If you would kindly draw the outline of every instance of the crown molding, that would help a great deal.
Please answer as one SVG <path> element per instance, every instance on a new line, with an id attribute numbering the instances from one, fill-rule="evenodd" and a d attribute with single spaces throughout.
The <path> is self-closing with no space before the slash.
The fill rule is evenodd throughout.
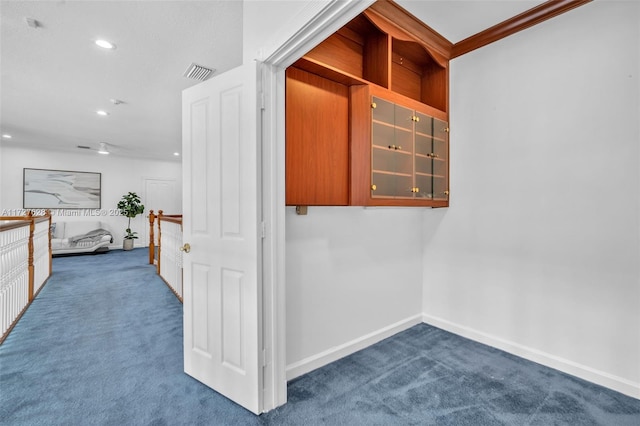
<path id="1" fill-rule="evenodd" d="M 593 1 L 591 0 L 550 0 L 487 29 L 454 44 L 451 53 L 451 59 L 465 54 L 533 26 L 580 6 Z"/>

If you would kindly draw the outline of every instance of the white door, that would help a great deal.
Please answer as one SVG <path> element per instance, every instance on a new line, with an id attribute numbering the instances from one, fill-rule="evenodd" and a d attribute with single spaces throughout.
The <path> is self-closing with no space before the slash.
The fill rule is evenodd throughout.
<path id="1" fill-rule="evenodd" d="M 182 198 L 178 185 L 178 182 L 174 179 L 144 178 L 145 195 L 144 200 L 145 208 L 145 212 L 152 210 L 157 214 L 159 210 L 163 210 L 164 214 L 181 214 L 182 210 L 181 202 Z"/>
<path id="2" fill-rule="evenodd" d="M 259 175 L 257 95 L 257 65 L 253 62 L 224 73 L 183 92 L 183 242 L 190 244 L 190 252 L 184 254 L 184 358 L 185 372 L 256 414 L 262 411 L 261 279 L 259 221 Z"/>
<path id="3" fill-rule="evenodd" d="M 143 178 L 145 191 L 143 199 L 144 201 L 146 218 L 152 209 L 156 215 L 162 210 L 164 214 L 181 214 L 182 210 L 181 206 L 182 200 L 181 194 L 179 190 L 177 181 L 173 179 L 147 178 Z M 148 244 L 150 242 L 148 234 L 149 232 L 148 220 L 143 227 L 142 238 Z M 155 239 L 154 244 L 158 245 L 157 236 L 157 232 L 154 236 Z"/>

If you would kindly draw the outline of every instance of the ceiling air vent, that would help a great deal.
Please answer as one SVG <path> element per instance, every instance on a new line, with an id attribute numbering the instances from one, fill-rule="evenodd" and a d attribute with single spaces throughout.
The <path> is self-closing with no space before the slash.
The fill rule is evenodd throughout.
<path id="1" fill-rule="evenodd" d="M 194 63 L 191 63 L 190 65 L 184 73 L 183 76 L 188 78 L 193 79 L 200 81 L 206 80 L 215 70 L 208 68 L 202 66 Z"/>
<path id="2" fill-rule="evenodd" d="M 88 146 L 78 145 L 77 148 L 82 149 L 92 149 Z"/>

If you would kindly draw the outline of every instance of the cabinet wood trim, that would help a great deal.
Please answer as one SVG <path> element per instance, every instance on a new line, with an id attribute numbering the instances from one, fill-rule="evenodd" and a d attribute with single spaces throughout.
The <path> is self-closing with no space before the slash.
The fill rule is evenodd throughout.
<path id="1" fill-rule="evenodd" d="M 285 165 L 286 205 L 348 205 L 349 199 L 349 87 L 294 67 L 289 67 L 286 71 L 286 134 Z"/>
<path id="2" fill-rule="evenodd" d="M 370 83 L 363 79 L 349 74 L 343 71 L 330 66 L 311 58 L 305 56 L 296 61 L 291 67 L 297 68 L 333 81 L 349 86 L 353 85 L 370 84 Z"/>
<path id="3" fill-rule="evenodd" d="M 371 110 L 370 85 L 350 86 L 350 181 L 350 205 L 364 206 L 369 204 L 369 190 L 371 178 Z"/>
<path id="4" fill-rule="evenodd" d="M 418 101 L 400 94 L 375 85 L 370 85 L 370 95 L 382 98 L 393 103 L 400 104 L 405 107 L 421 112 L 444 121 L 449 121 L 447 113 Z"/>
<path id="5" fill-rule="evenodd" d="M 535 25 L 545 21 L 589 2 L 593 0 L 550 0 L 535 7 L 465 39 L 453 45 L 451 52 L 450 59 L 452 59 L 465 54 Z"/>
<path id="6" fill-rule="evenodd" d="M 383 19 L 384 19 L 396 28 L 404 28 L 402 32 L 411 34 L 415 40 L 419 40 L 429 48 L 431 53 L 435 53 L 444 59 L 450 59 L 451 51 L 453 44 L 444 37 L 421 21 L 416 18 L 403 8 L 397 4 L 390 0 L 378 0 L 364 13 L 375 12 Z"/>

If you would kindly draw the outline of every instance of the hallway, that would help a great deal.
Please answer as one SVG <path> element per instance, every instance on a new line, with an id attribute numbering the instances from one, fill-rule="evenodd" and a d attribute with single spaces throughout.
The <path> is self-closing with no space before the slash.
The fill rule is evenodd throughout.
<path id="1" fill-rule="evenodd" d="M 105 254 L 54 258 L 52 275 L 39 295 L 0 348 L 0 419 L 10 425 L 68 425 L 211 424 L 211 418 L 225 419 L 224 424 L 260 424 L 260 419 L 183 373 L 182 352 L 182 305 L 157 275 L 154 266 L 148 264 L 148 250 L 136 249 L 129 252 L 114 250 Z"/>

